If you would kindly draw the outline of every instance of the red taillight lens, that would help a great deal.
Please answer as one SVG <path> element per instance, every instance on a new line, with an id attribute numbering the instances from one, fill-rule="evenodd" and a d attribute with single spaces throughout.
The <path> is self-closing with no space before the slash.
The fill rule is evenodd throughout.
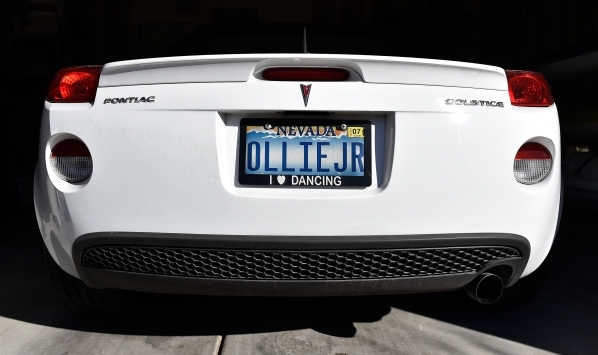
<path id="1" fill-rule="evenodd" d="M 71 103 L 84 102 L 94 102 L 102 66 L 82 66 L 80 67 L 73 67 L 61 69 L 54 78 L 50 86 L 47 97 L 47 101 L 52 102 L 67 102 Z"/>
<path id="2" fill-rule="evenodd" d="M 60 179 L 71 183 L 84 181 L 90 176 L 93 168 L 93 165 L 90 152 L 84 143 L 75 139 L 68 139 L 58 143 L 51 151 L 50 160 L 50 164 L 53 171 Z"/>
<path id="3" fill-rule="evenodd" d="M 536 159 L 549 160 L 553 158 L 547 148 L 542 145 L 538 143 L 525 143 L 519 150 L 516 155 L 515 160 Z"/>
<path id="4" fill-rule="evenodd" d="M 349 77 L 349 73 L 347 70 L 335 68 L 270 68 L 263 71 L 262 76 L 265 80 L 278 81 L 346 81 Z"/>
<path id="5" fill-rule="evenodd" d="M 513 168 L 515 179 L 522 184 L 534 184 L 540 182 L 547 176 L 551 169 L 552 165 L 552 156 L 546 147 L 538 143 L 525 143 L 518 151 L 515 157 Z"/>
<path id="6" fill-rule="evenodd" d="M 548 107 L 554 103 L 553 97 L 549 86 L 543 75 L 539 73 L 526 71 L 506 70 L 510 98 L 512 105 L 517 106 Z"/>

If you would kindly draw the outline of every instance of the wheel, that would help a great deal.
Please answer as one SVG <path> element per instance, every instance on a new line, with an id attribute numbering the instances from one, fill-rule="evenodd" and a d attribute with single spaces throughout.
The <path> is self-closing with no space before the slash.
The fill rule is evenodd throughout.
<path id="1" fill-rule="evenodd" d="M 59 298 L 66 304 L 72 308 L 82 311 L 89 312 L 119 312 L 127 309 L 130 303 L 128 295 L 126 291 L 110 289 L 94 289 L 87 286 L 81 280 L 74 277 L 64 271 L 59 267 L 45 247 L 44 246 L 46 264 L 49 275 L 55 291 Z"/>
<path id="2" fill-rule="evenodd" d="M 538 295 L 542 288 L 546 280 L 550 266 L 551 257 L 551 253 L 544 261 L 534 272 L 519 280 L 512 286 L 503 290 L 503 296 L 493 305 L 500 307 L 514 307 L 528 303 Z"/>

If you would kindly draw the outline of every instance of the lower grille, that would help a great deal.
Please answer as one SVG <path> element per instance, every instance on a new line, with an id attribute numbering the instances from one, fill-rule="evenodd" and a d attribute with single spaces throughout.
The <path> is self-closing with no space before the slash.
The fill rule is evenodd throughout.
<path id="1" fill-rule="evenodd" d="M 275 280 L 332 280 L 397 278 L 465 273 L 478 271 L 490 262 L 500 260 L 520 257 L 519 251 L 513 248 L 495 246 L 405 249 L 349 250 L 305 251 L 273 251 L 227 250 L 159 247 L 101 246 L 87 249 L 82 253 L 82 265 L 87 267 L 127 272 L 160 275 L 214 279 Z"/>

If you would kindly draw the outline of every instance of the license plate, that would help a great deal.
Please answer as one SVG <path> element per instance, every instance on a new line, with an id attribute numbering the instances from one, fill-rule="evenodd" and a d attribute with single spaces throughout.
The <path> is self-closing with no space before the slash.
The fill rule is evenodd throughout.
<path id="1" fill-rule="evenodd" d="M 315 120 L 293 120 L 245 118 L 241 120 L 240 131 L 239 162 L 239 183 L 246 185 L 260 185 L 292 187 L 323 187 L 327 188 L 350 187 L 366 187 L 371 185 L 371 158 L 370 154 L 371 138 L 371 123 L 367 121 Z"/>

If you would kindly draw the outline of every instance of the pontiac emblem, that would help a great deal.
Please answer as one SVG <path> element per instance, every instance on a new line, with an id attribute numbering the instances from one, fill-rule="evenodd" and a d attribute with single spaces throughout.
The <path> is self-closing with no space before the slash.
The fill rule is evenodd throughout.
<path id="1" fill-rule="evenodd" d="M 308 102 L 312 84 L 308 85 L 306 85 L 300 84 L 301 91 L 303 98 L 305 106 L 306 108 L 308 103 Z"/>

